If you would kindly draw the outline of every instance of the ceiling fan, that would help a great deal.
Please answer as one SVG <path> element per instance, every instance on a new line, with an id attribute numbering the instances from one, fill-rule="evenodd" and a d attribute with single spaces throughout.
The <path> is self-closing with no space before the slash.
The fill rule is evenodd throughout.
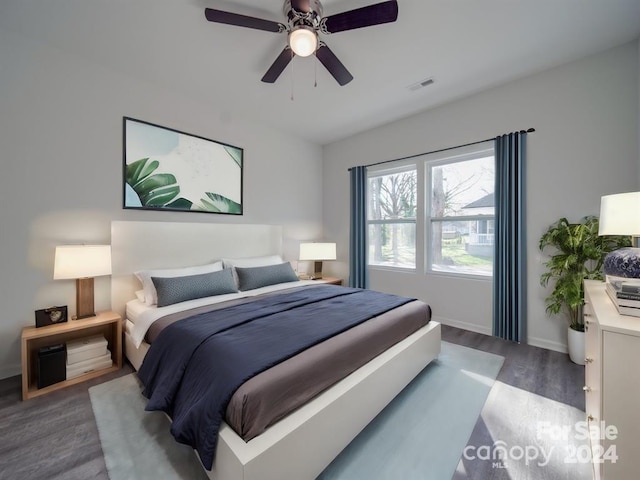
<path id="1" fill-rule="evenodd" d="M 397 21 L 398 7 L 396 0 L 387 1 L 324 17 L 322 3 L 318 0 L 285 0 L 283 10 L 287 20 L 287 24 L 209 8 L 205 8 L 205 16 L 208 21 L 279 33 L 288 32 L 288 43 L 261 80 L 267 83 L 274 83 L 295 55 L 304 57 L 314 54 L 342 87 L 354 78 L 323 41 L 319 39 L 318 33 L 328 34 Z"/>

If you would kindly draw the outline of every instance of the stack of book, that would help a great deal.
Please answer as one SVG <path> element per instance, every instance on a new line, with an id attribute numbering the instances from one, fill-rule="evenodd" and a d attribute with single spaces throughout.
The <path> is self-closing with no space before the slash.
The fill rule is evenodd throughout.
<path id="1" fill-rule="evenodd" d="M 640 317 L 640 281 L 633 279 L 635 280 L 606 282 L 606 290 L 618 310 L 621 315 L 628 315 L 638 317 Z"/>
<path id="2" fill-rule="evenodd" d="M 107 349 L 108 343 L 103 335 L 95 335 L 90 337 L 82 338 L 66 342 L 66 351 L 67 355 L 66 362 L 66 379 L 68 380 L 93 371 L 109 368 L 112 366 L 111 352 Z"/>

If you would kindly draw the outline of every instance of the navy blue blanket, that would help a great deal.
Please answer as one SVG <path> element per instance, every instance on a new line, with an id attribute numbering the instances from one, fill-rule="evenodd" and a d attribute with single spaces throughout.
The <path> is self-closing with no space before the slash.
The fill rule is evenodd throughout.
<path id="1" fill-rule="evenodd" d="M 162 331 L 151 347 L 138 373 L 145 388 L 143 393 L 149 400 L 146 410 L 158 410 L 166 412 L 172 419 L 171 432 L 178 442 L 188 444 L 197 450 L 205 468 L 211 469 L 218 437 L 218 431 L 233 393 L 250 378 L 312 346 L 378 315 L 409 302 L 413 299 L 371 291 L 326 285 L 322 285 L 282 293 L 222 309 L 193 316 L 170 325 Z"/>

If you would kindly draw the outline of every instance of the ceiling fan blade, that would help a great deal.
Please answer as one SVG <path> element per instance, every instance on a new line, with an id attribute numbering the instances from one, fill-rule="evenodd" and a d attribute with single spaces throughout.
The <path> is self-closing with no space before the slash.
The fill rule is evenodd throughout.
<path id="1" fill-rule="evenodd" d="M 248 16 L 209 8 L 205 8 L 205 15 L 207 20 L 213 22 L 250 28 L 278 33 L 287 29 L 283 24 L 276 22 Z"/>
<path id="2" fill-rule="evenodd" d="M 316 52 L 316 56 L 319 60 L 331 74 L 342 87 L 351 81 L 353 77 L 331 50 L 323 43 Z"/>
<path id="3" fill-rule="evenodd" d="M 268 83 L 274 83 L 290 62 L 294 55 L 293 51 L 287 46 L 283 50 L 260 81 Z"/>
<path id="4" fill-rule="evenodd" d="M 387 23 L 393 22 L 397 20 L 398 12 L 398 5 L 396 0 L 391 0 L 326 17 L 321 21 L 327 33 L 333 33 Z"/>

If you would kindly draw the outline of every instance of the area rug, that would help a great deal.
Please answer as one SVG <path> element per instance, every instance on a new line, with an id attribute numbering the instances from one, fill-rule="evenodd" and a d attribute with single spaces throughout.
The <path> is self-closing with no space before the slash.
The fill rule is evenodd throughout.
<path id="1" fill-rule="evenodd" d="M 440 480 L 452 478 L 461 455 L 503 362 L 503 357 L 444 342 L 440 356 L 419 374 L 354 440 L 320 475 L 319 480 L 381 480 L 385 479 Z M 146 400 L 140 393 L 141 389 L 135 373 L 90 388 L 89 392 L 109 475 L 111 480 L 137 479 L 141 480 L 206 479 L 205 475 L 193 450 L 175 442 L 169 432 L 169 420 L 161 413 L 144 411 Z"/>

